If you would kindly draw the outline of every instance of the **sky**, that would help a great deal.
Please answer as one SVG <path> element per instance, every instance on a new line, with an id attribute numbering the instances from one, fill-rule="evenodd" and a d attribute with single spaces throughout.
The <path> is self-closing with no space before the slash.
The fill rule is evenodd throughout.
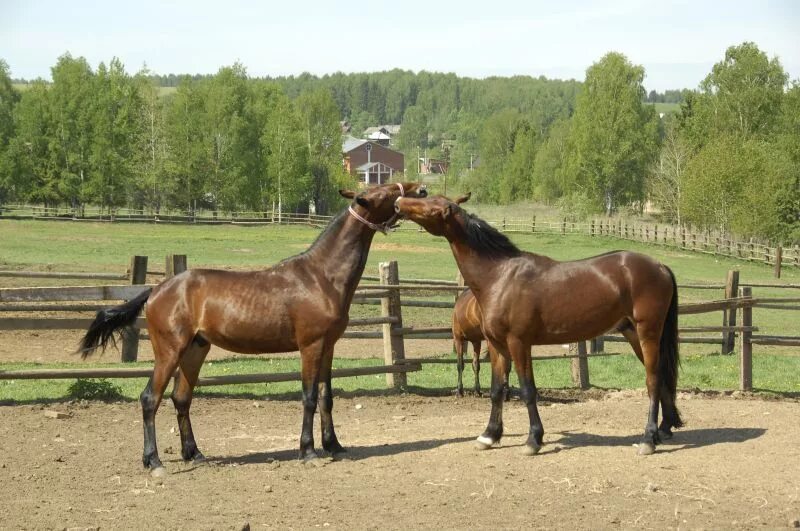
<path id="1" fill-rule="evenodd" d="M 583 80 L 587 68 L 609 51 L 618 51 L 646 69 L 645 88 L 661 91 L 673 88 L 696 88 L 715 63 L 723 59 L 726 47 L 752 40 L 771 57 L 777 56 L 792 79 L 800 79 L 800 1 L 614 0 L 610 1 L 468 0 L 405 0 L 385 1 L 289 0 L 250 2 L 235 0 L 139 0 L 135 2 L 70 0 L 0 0 L 0 57 L 9 64 L 13 78 L 47 78 L 58 57 L 66 52 L 86 58 L 93 67 L 118 56 L 132 74 L 145 64 L 156 73 L 214 73 L 222 66 L 242 62 L 250 76 L 266 76 L 384 71 L 395 68 L 447 72 L 473 77 L 524 75 Z"/>

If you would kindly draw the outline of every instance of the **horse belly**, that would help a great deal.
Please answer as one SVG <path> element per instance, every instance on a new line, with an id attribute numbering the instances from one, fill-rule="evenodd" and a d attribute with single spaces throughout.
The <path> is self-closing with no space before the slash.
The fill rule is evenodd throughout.
<path id="1" fill-rule="evenodd" d="M 561 311 L 541 312 L 541 325 L 532 329 L 534 344 L 558 344 L 591 339 L 607 332 L 616 326 L 622 318 L 628 317 L 619 304 L 614 305 L 572 307 L 567 311 Z"/>
<path id="2" fill-rule="evenodd" d="M 240 353 L 267 353 L 290 352 L 298 349 L 295 337 L 295 331 L 293 322 L 285 308 L 252 308 L 247 311 L 226 311 L 220 312 L 206 311 L 199 333 L 213 344 L 227 350 Z"/>

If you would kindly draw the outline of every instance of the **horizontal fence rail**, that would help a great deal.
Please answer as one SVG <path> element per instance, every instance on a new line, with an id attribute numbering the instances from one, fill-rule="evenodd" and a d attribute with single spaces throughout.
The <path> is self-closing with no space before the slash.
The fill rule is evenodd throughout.
<path id="1" fill-rule="evenodd" d="M 406 358 L 405 339 L 453 339 L 450 326 L 403 326 L 402 307 L 452 309 L 455 297 L 466 288 L 457 282 L 434 279 L 400 279 L 396 261 L 380 265 L 381 276 L 364 276 L 353 298 L 353 304 L 381 305 L 381 316 L 352 318 L 342 337 L 353 339 L 384 339 L 384 366 L 338 370 L 339 377 L 372 374 L 386 374 L 389 387 L 405 386 L 405 372 L 418 370 L 425 363 L 456 363 L 452 358 Z M 752 389 L 752 345 L 800 347 L 800 336 L 759 335 L 759 327 L 752 323 L 753 308 L 763 308 L 796 311 L 800 310 L 800 297 L 753 297 L 752 288 L 799 288 L 797 284 L 738 282 L 738 273 L 730 272 L 726 283 L 678 285 L 680 289 L 724 289 L 727 296 L 723 299 L 679 304 L 679 315 L 723 313 L 723 325 L 678 327 L 680 343 L 720 345 L 723 354 L 733 352 L 734 342 L 738 337 L 741 362 L 740 389 Z M 143 283 L 147 273 L 147 257 L 131 257 L 131 265 L 124 278 L 130 283 L 123 285 L 76 286 L 0 288 L 0 314 L 35 312 L 92 312 L 134 297 L 155 285 Z M 583 388 L 589 385 L 588 358 L 621 354 L 604 351 L 604 343 L 626 343 L 627 339 L 618 334 L 605 334 L 589 341 L 574 343 L 564 355 L 532 356 L 535 360 L 572 359 L 574 383 Z M 152 369 L 73 369 L 14 371 L 0 372 L 0 379 L 107 377 L 135 377 L 150 376 Z M 0 317 L 0 331 L 17 330 L 67 330 L 86 329 L 94 318 L 70 315 L 51 317 Z M 201 385 L 285 381 L 300 378 L 298 373 L 239 375 L 214 376 L 201 380 Z M 138 341 L 149 337 L 138 330 L 146 329 L 146 319 L 140 316 L 130 329 L 136 333 L 123 336 L 122 361 L 135 361 Z M 186 269 L 186 256 L 170 254 L 167 258 L 164 276 L 169 277 Z M 425 295 L 450 298 L 450 300 L 424 300 Z M 63 278 L 90 278 L 81 276 Z"/>
<path id="2" fill-rule="evenodd" d="M 595 219 L 584 222 L 571 222 L 565 218 L 561 220 L 539 220 L 534 216 L 528 219 L 516 218 L 503 218 L 499 220 L 486 220 L 494 227 L 504 232 L 517 233 L 574 234 L 610 237 L 678 248 L 684 250 L 773 265 L 776 276 L 780 276 L 781 266 L 800 267 L 800 245 L 784 246 L 737 238 L 729 234 L 716 231 L 694 229 L 690 227 L 650 223 L 614 218 Z M 333 217 L 308 213 L 283 213 L 275 210 L 230 212 L 198 210 L 190 212 L 166 211 L 158 213 L 126 208 L 70 207 L 50 207 L 8 204 L 0 207 L 0 218 L 112 222 L 223 224 L 243 225 L 296 224 L 322 227 L 328 224 Z M 413 223 L 402 223 L 397 230 L 405 231 L 422 230 Z"/>

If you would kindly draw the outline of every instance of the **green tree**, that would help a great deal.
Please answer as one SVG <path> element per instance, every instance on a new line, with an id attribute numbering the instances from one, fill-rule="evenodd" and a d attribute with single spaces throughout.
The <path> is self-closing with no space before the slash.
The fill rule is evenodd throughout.
<path id="1" fill-rule="evenodd" d="M 169 142 L 166 163 L 166 171 L 169 176 L 165 186 L 169 206 L 193 211 L 198 200 L 202 205 L 204 189 L 211 165 L 205 148 L 204 125 L 204 97 L 199 86 L 187 76 L 184 76 L 179 83 L 167 111 L 165 129 Z"/>
<path id="2" fill-rule="evenodd" d="M 650 195 L 654 201 L 663 211 L 667 219 L 681 225 L 683 221 L 681 214 L 682 194 L 684 184 L 686 168 L 691 155 L 690 148 L 680 134 L 678 121 L 670 119 L 667 124 L 658 160 L 655 163 L 649 177 L 649 187 Z"/>
<path id="3" fill-rule="evenodd" d="M 576 162 L 575 184 L 587 192 L 594 202 L 596 209 L 610 214 L 620 206 L 644 200 L 644 177 L 657 152 L 658 144 L 658 128 L 653 107 L 642 104 L 645 94 L 643 86 L 644 70 L 641 66 L 632 65 L 623 54 L 610 52 L 587 70 L 586 79 L 577 100 L 572 131 L 572 141 Z"/>
<path id="4" fill-rule="evenodd" d="M 55 123 L 52 114 L 51 93 L 46 83 L 42 79 L 31 83 L 14 109 L 15 136 L 10 143 L 9 149 L 12 160 L 11 173 L 6 176 L 6 186 L 16 198 L 37 203 L 43 203 L 47 206 L 57 204 L 61 197 L 59 190 L 60 172 L 52 151 L 57 147 Z"/>
<path id="5" fill-rule="evenodd" d="M 0 203 L 11 197 L 14 191 L 13 175 L 15 171 L 15 166 L 12 155 L 11 144 L 15 135 L 13 115 L 14 108 L 21 97 L 11 84 L 10 73 L 7 63 L 0 58 Z"/>
<path id="6" fill-rule="evenodd" d="M 398 147 L 405 152 L 408 153 L 426 149 L 428 146 L 429 127 L 427 114 L 423 108 L 414 105 L 406 108 L 402 122 L 402 126 L 398 136 L 397 143 Z"/>
<path id="7" fill-rule="evenodd" d="M 137 73 L 133 80 L 141 101 L 139 109 L 137 134 L 135 141 L 133 160 L 135 176 L 130 194 L 134 207 L 143 208 L 146 204 L 156 213 L 160 212 L 163 203 L 162 194 L 167 176 L 166 164 L 167 154 L 167 141 L 165 129 L 165 101 L 159 96 L 158 89 L 152 79 L 152 73 L 146 68 Z"/>
<path id="8" fill-rule="evenodd" d="M 310 178 L 310 187 L 307 199 L 313 203 L 317 214 L 325 214 L 342 203 L 337 190 L 349 181 L 341 166 L 341 151 L 342 143 L 339 111 L 329 91 L 325 88 L 301 94 L 295 102 L 300 115 L 302 130 L 305 137 L 308 155 L 308 171 Z"/>
<path id="9" fill-rule="evenodd" d="M 271 200 L 279 212 L 283 211 L 284 205 L 298 205 L 306 198 L 310 184 L 307 170 L 308 148 L 300 123 L 300 119 L 293 103 L 284 94 L 277 94 L 269 109 L 261 140 L 262 147 L 266 155 L 265 159 L 266 167 L 265 178 L 259 189 L 264 209 Z"/>
<path id="10" fill-rule="evenodd" d="M 50 91 L 53 124 L 55 129 L 50 154 L 54 159 L 53 163 L 59 173 L 58 190 L 63 199 L 75 206 L 82 203 L 82 195 L 85 183 L 89 176 L 93 120 L 94 116 L 93 72 L 84 57 L 73 59 L 68 53 L 59 58 L 57 63 L 51 70 L 53 82 Z"/>
<path id="11" fill-rule="evenodd" d="M 84 199 L 108 207 L 124 205 L 127 201 L 126 193 L 132 188 L 134 168 L 135 140 L 138 135 L 141 102 L 138 91 L 118 58 L 113 58 L 108 67 L 101 63 L 94 78 L 94 111 L 90 158 L 91 168 L 82 192 Z"/>
<path id="12" fill-rule="evenodd" d="M 537 151 L 533 166 L 532 183 L 532 194 L 535 199 L 550 203 L 560 198 L 570 191 L 574 189 L 573 183 L 568 180 L 568 176 L 575 173 L 569 170 L 571 148 L 569 146 L 571 121 L 563 119 L 553 123 L 546 139 L 542 142 Z"/>
<path id="13" fill-rule="evenodd" d="M 711 107 L 710 112 L 704 116 L 712 133 L 735 133 L 744 137 L 773 132 L 781 112 L 781 102 L 788 77 L 777 58 L 770 59 L 753 42 L 746 42 L 740 45 L 729 47 L 726 51 L 724 60 L 714 65 L 711 72 L 701 84 L 704 98 L 703 103 Z"/>

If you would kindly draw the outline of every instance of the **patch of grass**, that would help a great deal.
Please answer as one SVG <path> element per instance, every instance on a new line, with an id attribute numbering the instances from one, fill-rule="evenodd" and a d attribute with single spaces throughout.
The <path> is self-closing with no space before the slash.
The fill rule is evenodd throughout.
<path id="1" fill-rule="evenodd" d="M 114 224 L 0 220 L 0 269 L 11 269 L 124 272 L 133 253 L 150 256 L 150 269 L 162 269 L 165 254 L 187 253 L 190 267 L 264 268 L 306 249 L 320 233 L 319 229 L 297 226 L 264 226 L 260 227 Z M 741 282 L 773 282 L 772 269 L 763 265 L 605 237 L 570 235 L 513 233 L 509 236 L 520 248 L 562 260 L 578 259 L 618 249 L 640 251 L 672 267 L 679 283 L 723 283 L 729 269 L 740 269 Z M 455 279 L 458 270 L 446 240 L 408 228 L 387 236 L 376 234 L 365 272 L 376 276 L 379 261 L 398 260 L 401 278 Z M 680 386 L 710 389 L 737 389 L 737 357 L 708 356 L 716 348 L 705 345 L 681 345 L 685 360 Z M 788 348 L 756 346 L 754 380 L 756 387 L 781 392 L 798 392 L 798 359 L 780 355 L 791 352 Z M 592 384 L 603 387 L 643 387 L 643 370 L 634 356 L 630 355 L 597 359 L 590 362 Z M 69 380 L 51 380 L 38 382 L 0 380 L 0 400 L 59 400 L 68 397 Z M 297 358 L 239 358 L 205 365 L 203 375 L 243 372 L 282 372 L 299 370 Z M 798 335 L 796 312 L 756 308 L 753 321 L 761 334 Z M 409 386 L 444 392 L 455 385 L 455 368 L 450 365 L 427 365 L 422 372 L 409 374 Z M 257 396 L 299 392 L 299 384 L 295 382 L 200 389 L 199 394 L 238 394 Z M 553 388 L 571 386 L 569 361 L 536 361 L 537 385 Z M 404 326 L 450 326 L 450 310 L 404 307 Z M 347 392 L 376 392 L 385 388 L 383 375 L 335 380 L 334 386 Z M 95 284 L 99 281 L 0 278 L 0 286 Z M 722 290 L 681 289 L 679 296 L 682 303 L 723 298 Z M 721 325 L 721 312 L 681 317 L 681 326 Z M 124 398 L 135 399 L 145 385 L 146 379 L 114 380 Z M 382 359 L 354 360 L 335 358 L 335 367 L 345 367 L 382 364 Z M 350 315 L 354 318 L 379 315 L 379 307 L 353 305 Z M 755 297 L 792 297 L 787 290 L 754 288 Z M 800 283 L 800 268 L 784 268 L 782 282 Z M 450 301 L 453 295 L 430 293 L 403 297 Z M 629 353 L 628 345 L 610 344 L 606 349 Z M 0 369 L 31 368 L 32 364 L 0 365 Z M 489 372 L 482 374 L 484 389 L 489 386 Z M 469 368 L 464 381 L 471 381 Z"/>
<path id="2" fill-rule="evenodd" d="M 113 384 L 105 380 L 0 380 L 0 402 L 19 403 L 66 400 L 75 398 L 109 400 L 136 400 L 147 382 L 147 378 L 117 379 Z M 679 379 L 679 389 L 731 390 L 738 388 L 738 356 L 689 355 L 683 359 Z M 800 357 L 769 354 L 754 357 L 754 385 L 759 390 L 780 393 L 800 393 Z M 627 355 L 589 359 L 590 379 L 593 387 L 619 389 L 638 389 L 644 387 L 644 369 L 633 353 Z M 205 363 L 200 376 L 235 374 L 296 372 L 300 370 L 299 357 L 266 357 L 262 358 L 235 358 Z M 255 398 L 283 398 L 295 400 L 300 398 L 300 382 L 289 382 L 200 387 L 196 389 L 196 396 L 225 396 Z M 454 364 L 424 364 L 421 371 L 408 373 L 409 390 L 435 394 L 447 394 L 456 386 L 456 369 Z M 534 360 L 534 370 L 537 386 L 542 389 L 572 388 L 570 360 Z M 333 379 L 336 394 L 366 394 L 387 392 L 384 374 Z M 334 368 L 375 366 L 384 364 L 381 358 L 357 359 L 334 359 Z M 0 364 L 0 370 L 69 367 L 75 368 L 75 364 L 46 364 Z M 487 392 L 490 384 L 489 364 L 482 364 L 481 379 L 482 388 Z M 474 381 L 471 368 L 467 366 L 464 373 L 464 388 L 471 389 Z M 108 364 L 86 363 L 81 367 L 131 367 L 131 364 Z M 517 377 L 512 370 L 511 387 L 518 387 Z M 132 366 L 149 367 L 147 363 L 137 363 Z"/>
<path id="3" fill-rule="evenodd" d="M 67 392 L 69 397 L 75 399 L 92 400 L 111 401 L 118 400 L 123 398 L 122 392 L 119 386 L 106 379 L 77 379 L 68 387 Z"/>

